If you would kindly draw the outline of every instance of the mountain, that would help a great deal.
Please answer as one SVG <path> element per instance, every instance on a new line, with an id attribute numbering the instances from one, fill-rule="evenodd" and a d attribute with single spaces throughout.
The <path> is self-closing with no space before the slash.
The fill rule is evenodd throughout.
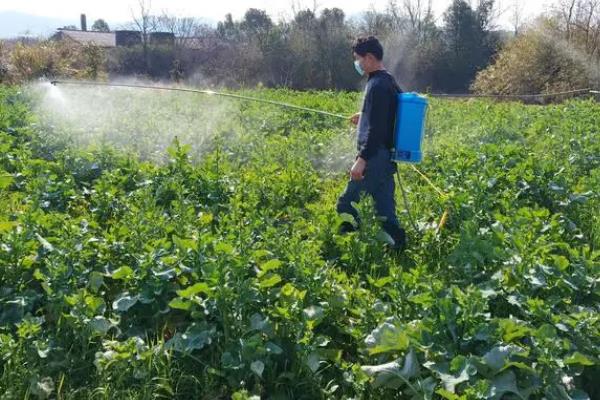
<path id="1" fill-rule="evenodd" d="M 0 11 L 0 38 L 6 39 L 21 36 L 48 36 L 53 33 L 57 28 L 69 25 L 79 26 L 79 14 L 75 14 L 72 18 L 59 18 L 47 17 L 12 11 Z"/>

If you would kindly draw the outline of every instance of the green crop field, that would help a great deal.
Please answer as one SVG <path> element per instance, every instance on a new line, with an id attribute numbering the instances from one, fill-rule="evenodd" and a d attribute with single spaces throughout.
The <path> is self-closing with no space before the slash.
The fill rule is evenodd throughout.
<path id="1" fill-rule="evenodd" d="M 405 164 L 398 168 L 408 198 L 410 217 L 398 189 L 398 214 L 409 235 L 408 249 L 400 255 L 388 250 L 368 198 L 358 207 L 365 223 L 355 234 L 338 236 L 335 203 L 346 182 L 355 140 L 347 121 L 256 103 L 239 103 L 208 96 L 131 90 L 127 95 L 78 91 L 81 101 L 64 104 L 44 100 L 44 94 L 24 87 L 0 87 L 0 398 L 5 399 L 445 399 L 600 399 L 600 104 L 588 99 L 546 106 L 470 101 L 432 100 L 420 168 L 445 195 L 440 195 L 415 171 Z M 245 94 L 343 114 L 355 113 L 360 101 L 360 93 L 304 92 L 256 89 Z M 437 226 L 445 209 L 449 214 L 444 226 Z"/>

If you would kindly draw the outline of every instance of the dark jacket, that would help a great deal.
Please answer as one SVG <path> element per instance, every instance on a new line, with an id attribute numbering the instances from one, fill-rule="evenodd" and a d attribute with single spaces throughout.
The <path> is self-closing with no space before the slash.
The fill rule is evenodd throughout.
<path id="1" fill-rule="evenodd" d="M 391 149 L 394 144 L 394 130 L 397 105 L 397 93 L 402 91 L 391 74 L 384 70 L 370 72 L 365 91 L 364 99 L 358 126 L 358 146 L 359 156 L 366 160 L 370 158 L 381 148 Z"/>

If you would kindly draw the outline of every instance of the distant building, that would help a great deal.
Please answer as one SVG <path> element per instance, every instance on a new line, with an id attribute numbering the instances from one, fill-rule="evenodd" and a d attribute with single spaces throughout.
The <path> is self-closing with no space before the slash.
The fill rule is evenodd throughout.
<path id="1" fill-rule="evenodd" d="M 59 29 L 52 37 L 53 40 L 66 41 L 70 41 L 75 43 L 84 45 L 87 44 L 93 44 L 100 47 L 109 48 L 116 47 L 116 37 L 115 32 L 106 32 L 84 31 L 77 30 Z"/>
<path id="2" fill-rule="evenodd" d="M 105 48 L 126 47 L 137 45 L 142 43 L 142 36 L 141 32 L 134 30 L 117 30 L 109 32 L 91 31 L 87 30 L 86 16 L 82 13 L 81 18 L 81 30 L 61 28 L 51 37 L 53 40 L 66 41 L 70 41 L 81 45 L 90 44 Z M 169 32 L 151 32 L 148 36 L 148 42 L 152 44 L 174 45 L 175 37 L 173 33 Z"/>

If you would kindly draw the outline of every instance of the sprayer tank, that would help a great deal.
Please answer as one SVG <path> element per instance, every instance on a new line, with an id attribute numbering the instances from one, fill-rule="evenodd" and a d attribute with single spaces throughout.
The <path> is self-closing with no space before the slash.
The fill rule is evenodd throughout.
<path id="1" fill-rule="evenodd" d="M 393 160 L 397 162 L 419 163 L 422 159 L 422 153 L 421 148 L 425 125 L 425 121 L 428 104 L 428 99 L 415 93 L 398 93 L 398 106 L 396 116 L 396 122 L 394 136 L 394 143 Z"/>

